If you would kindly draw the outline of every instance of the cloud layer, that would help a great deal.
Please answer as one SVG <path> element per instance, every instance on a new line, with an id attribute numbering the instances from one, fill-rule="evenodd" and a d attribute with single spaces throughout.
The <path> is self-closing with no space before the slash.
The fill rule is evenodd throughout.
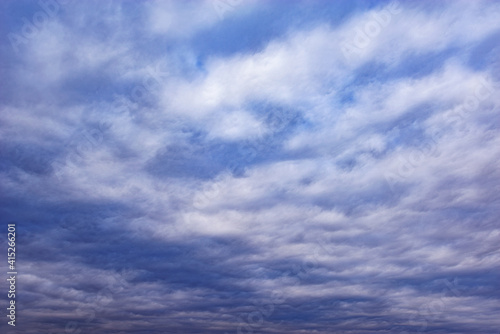
<path id="1" fill-rule="evenodd" d="M 500 196 L 499 68 L 500 3 L 492 1 L 427 2 L 311 2 L 216 1 L 87 2 L 49 1 L 3 2 L 0 53 L 3 82 L 0 93 L 0 191 L 2 221 L 18 224 L 19 320 L 14 331 L 2 322 L 9 333 L 357 333 L 499 333 Z"/>

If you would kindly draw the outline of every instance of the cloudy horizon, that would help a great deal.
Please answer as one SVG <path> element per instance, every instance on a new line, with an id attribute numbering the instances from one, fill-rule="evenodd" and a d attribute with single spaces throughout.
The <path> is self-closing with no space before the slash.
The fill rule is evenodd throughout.
<path id="1" fill-rule="evenodd" d="M 2 225 L 2 249 L 7 249 L 7 223 L 16 223 L 17 278 L 16 327 L 9 325 L 6 316 L 0 325 L 4 333 L 205 333 L 209 334 L 250 333 L 459 333 L 500 334 L 500 224 L 500 172 L 500 112 L 500 1 L 263 1 L 259 0 L 133 1 L 8 0 L 0 2 L 2 41 L 0 45 L 0 193 Z M 8 272 L 6 255 L 2 255 L 2 277 Z M 7 294 L 8 282 L 2 278 L 0 289 Z M 9 302 L 4 296 L 0 304 L 4 311 Z"/>

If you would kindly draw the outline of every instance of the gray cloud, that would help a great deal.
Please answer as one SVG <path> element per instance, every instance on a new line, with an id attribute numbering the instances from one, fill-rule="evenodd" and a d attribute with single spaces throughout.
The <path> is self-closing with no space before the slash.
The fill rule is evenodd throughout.
<path id="1" fill-rule="evenodd" d="M 325 4 L 321 2 L 280 4 L 258 2 L 190 2 L 185 4 L 166 2 L 68 3 L 14 53 L 9 38 L 1 43 L 0 56 L 7 61 L 1 72 L 9 83 L 0 97 L 0 149 L 1 219 L 18 224 L 19 316 L 17 328 L 7 328 L 8 333 L 333 333 L 499 333 L 498 260 L 499 173 L 498 86 L 497 46 L 493 40 L 499 34 L 498 3 L 482 1 L 433 4 L 429 2 L 370 5 L 364 2 Z M 22 32 L 25 17 L 30 19 L 43 8 L 36 2 L 6 2 L 0 5 L 9 16 L 1 33 Z M 355 56 L 345 56 L 345 43 L 358 48 Z M 387 25 L 383 19 L 397 6 Z M 261 22 L 271 26 L 252 29 Z M 368 28 L 381 25 L 376 34 Z"/>

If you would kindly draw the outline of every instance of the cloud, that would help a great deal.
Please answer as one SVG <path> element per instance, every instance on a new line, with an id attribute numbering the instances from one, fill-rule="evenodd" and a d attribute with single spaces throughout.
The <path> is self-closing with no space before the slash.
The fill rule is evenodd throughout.
<path id="1" fill-rule="evenodd" d="M 14 55 L 7 38 L 0 47 L 1 57 L 9 61 L 2 71 L 9 83 L 0 99 L 0 153 L 1 215 L 6 222 L 18 222 L 20 312 L 19 329 L 26 333 L 82 331 L 125 333 L 240 333 L 244 332 L 303 333 L 355 333 L 391 332 L 494 333 L 498 327 L 498 199 L 500 144 L 498 117 L 498 67 L 495 62 L 499 4 L 491 2 L 354 4 L 294 3 L 287 4 L 227 1 L 68 4 Z M 2 8 L 11 13 L 6 30 L 22 33 L 23 16 L 30 18 L 41 8 L 6 2 Z M 248 29 L 260 22 L 276 22 L 269 33 Z"/>

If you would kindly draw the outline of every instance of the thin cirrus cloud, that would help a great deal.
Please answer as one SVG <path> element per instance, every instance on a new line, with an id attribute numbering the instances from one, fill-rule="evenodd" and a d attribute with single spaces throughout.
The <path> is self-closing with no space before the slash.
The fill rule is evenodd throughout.
<path id="1" fill-rule="evenodd" d="M 3 1 L 0 51 L 3 82 L 0 94 L 0 172 L 2 220 L 19 224 L 19 321 L 13 333 L 77 333 L 85 330 L 97 333 L 499 333 L 499 201 L 498 197 L 500 148 L 498 104 L 500 5 L 495 1 L 455 2 L 274 2 L 214 1 L 87 2 L 59 1 Z"/>

